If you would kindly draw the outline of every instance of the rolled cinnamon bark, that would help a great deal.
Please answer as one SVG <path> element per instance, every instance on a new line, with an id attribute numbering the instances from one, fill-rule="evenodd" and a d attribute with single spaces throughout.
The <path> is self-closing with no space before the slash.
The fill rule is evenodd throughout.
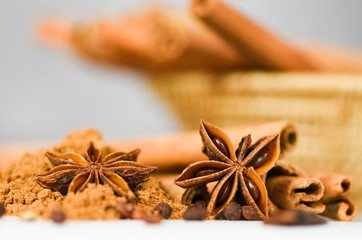
<path id="1" fill-rule="evenodd" d="M 315 68 L 313 63 L 306 58 L 304 56 L 267 30 L 225 4 L 217 0 L 193 0 L 191 8 L 191 12 L 224 39 L 240 53 L 243 54 L 251 60 L 256 66 L 269 69 L 282 70 L 312 70 Z"/>
<path id="2" fill-rule="evenodd" d="M 149 61 L 154 63 L 154 68 L 178 67 L 202 67 L 233 68 L 238 67 L 247 68 L 251 67 L 250 62 L 226 43 L 225 41 L 198 22 L 188 17 L 187 15 L 176 12 L 163 9 L 152 9 L 140 15 L 121 21 L 110 23 L 104 28 L 104 33 L 109 41 L 109 43 L 118 48 L 120 52 L 127 52 L 134 55 L 143 56 Z"/>
<path id="3" fill-rule="evenodd" d="M 139 159 L 139 163 L 158 166 L 158 172 L 167 171 L 180 171 L 193 162 L 206 159 L 206 156 L 201 152 L 202 142 L 198 131 L 192 132 L 140 139 L 120 141 L 112 141 L 110 146 L 123 151 L 128 151 L 132 149 L 139 148 L 143 149 Z M 254 143 L 256 141 L 262 137 L 278 133 L 280 134 L 281 154 L 282 155 L 289 151 L 295 146 L 297 139 L 297 133 L 295 127 L 290 123 L 286 121 L 281 121 L 247 127 L 239 127 L 223 128 L 223 130 L 229 137 L 233 145 L 236 150 L 242 137 L 250 134 Z"/>
<path id="4" fill-rule="evenodd" d="M 297 44 L 292 45 L 307 58 L 314 62 L 318 71 L 327 72 L 350 73 L 362 73 L 362 53 L 360 49 L 347 49 L 349 48 L 323 43 L 311 42 L 307 42 L 297 41 Z"/>
<path id="5" fill-rule="evenodd" d="M 325 209 L 324 205 L 317 201 L 322 198 L 323 194 L 323 185 L 319 180 L 315 178 L 311 178 L 291 176 L 279 176 L 277 177 L 272 177 L 266 181 L 266 184 L 270 200 L 279 207 L 285 209 L 291 209 L 307 211 L 307 212 L 320 213 Z"/>
<path id="6" fill-rule="evenodd" d="M 356 215 L 357 209 L 355 203 L 350 198 L 340 196 L 342 197 L 336 197 L 324 203 L 326 206 L 325 211 L 321 214 L 323 215 L 337 220 L 346 221 L 351 221 L 354 217 Z"/>
<path id="7" fill-rule="evenodd" d="M 167 70 L 189 68 L 207 68 L 220 69 L 251 68 L 253 64 L 241 54 L 236 51 L 220 37 L 205 27 L 200 23 L 184 14 L 159 8 L 153 8 L 134 15 L 121 18 L 112 18 L 100 19 L 90 22 L 74 25 L 68 30 L 73 34 L 73 38 L 63 38 L 64 41 L 71 41 L 71 45 L 78 51 L 91 58 L 111 63 L 121 64 L 151 70 Z M 53 37 L 46 36 L 45 38 L 51 41 L 56 41 L 62 26 L 45 22 L 43 25 L 46 25 L 49 30 L 40 32 L 40 34 L 49 35 L 53 34 Z"/>
<path id="8" fill-rule="evenodd" d="M 322 197 L 321 202 L 325 204 L 326 208 L 322 215 L 335 219 L 345 221 L 351 221 L 354 217 L 357 211 L 355 204 L 352 199 L 346 197 L 351 190 L 351 182 L 349 177 L 341 174 L 330 173 L 316 174 L 315 177 L 321 180 L 325 187 L 323 199 Z"/>
<path id="9" fill-rule="evenodd" d="M 328 201 L 336 197 L 345 196 L 351 191 L 351 181 L 349 177 L 341 174 L 329 173 L 326 173 L 322 174 L 314 175 L 314 177 L 318 178 L 323 184 L 325 188 L 323 198 L 320 200 L 323 202 Z"/>
<path id="10" fill-rule="evenodd" d="M 279 162 L 278 162 L 276 166 L 271 169 L 265 178 L 266 185 L 270 202 L 270 210 L 272 214 L 278 210 L 278 208 L 284 209 L 299 210 L 316 213 L 322 213 L 326 207 L 319 201 L 323 197 L 324 187 L 322 183 L 319 179 L 309 177 L 300 169 L 294 166 Z"/>

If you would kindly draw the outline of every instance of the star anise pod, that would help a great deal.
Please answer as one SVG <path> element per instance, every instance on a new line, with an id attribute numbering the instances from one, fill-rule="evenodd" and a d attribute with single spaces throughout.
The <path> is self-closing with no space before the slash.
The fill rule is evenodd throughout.
<path id="1" fill-rule="evenodd" d="M 140 148 L 128 153 L 122 152 L 114 152 L 102 158 L 100 151 L 94 147 L 93 143 L 91 143 L 84 156 L 73 152 L 57 154 L 48 152 L 45 154 L 54 168 L 46 172 L 35 177 L 36 181 L 43 187 L 58 191 L 65 195 L 68 192 L 76 192 L 84 190 L 87 187 L 88 183 L 105 184 L 109 185 L 117 195 L 126 197 L 130 199 L 134 197 L 133 191 L 139 183 L 147 181 L 151 173 L 158 169 L 155 167 L 146 167 L 136 162 Z"/>
<path id="2" fill-rule="evenodd" d="M 234 200 L 242 205 L 247 205 L 252 206 L 256 211 L 260 220 L 268 216 L 267 201 L 267 193 L 265 185 L 261 179 L 260 176 L 272 168 L 279 155 L 280 150 L 279 135 L 277 134 L 261 138 L 255 143 L 251 145 L 252 140 L 250 135 L 243 137 L 236 151 L 234 152 L 231 142 L 224 132 L 212 125 L 202 120 L 200 128 L 200 133 L 203 143 L 203 151 L 210 159 L 193 163 L 186 167 L 180 176 L 175 180 L 175 184 L 184 188 L 189 188 L 195 186 L 217 181 L 217 183 L 213 189 L 211 194 L 211 198 L 207 208 L 209 212 L 216 214 L 221 212 L 227 204 Z"/>

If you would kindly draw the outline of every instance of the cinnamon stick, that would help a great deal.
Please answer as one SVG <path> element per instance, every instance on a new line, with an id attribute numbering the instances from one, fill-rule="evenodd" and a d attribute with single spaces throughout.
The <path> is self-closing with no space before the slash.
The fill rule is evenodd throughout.
<path id="1" fill-rule="evenodd" d="M 206 159 L 206 156 L 201 152 L 202 144 L 198 130 L 193 132 L 191 132 L 162 136 L 131 140 L 117 141 L 111 142 L 111 146 L 122 151 L 128 151 L 137 148 L 141 148 L 142 152 L 139 158 L 139 163 L 158 166 L 158 172 L 175 171 L 179 172 L 191 163 L 197 161 Z M 282 155 L 289 151 L 295 146 L 297 139 L 297 133 L 295 127 L 290 123 L 286 121 L 279 121 L 281 122 L 276 122 L 246 127 L 236 127 L 224 128 L 225 132 L 229 137 L 236 150 L 242 137 L 250 134 L 254 143 L 256 141 L 262 137 L 278 133 L 280 134 L 281 154 Z"/>
<path id="2" fill-rule="evenodd" d="M 346 73 L 362 73 L 362 51 L 357 49 L 351 49 L 344 47 L 332 45 L 330 44 L 313 42 L 297 41 L 297 43 L 292 45 L 307 58 L 314 62 L 317 70 L 323 72 Z"/>
<path id="3" fill-rule="evenodd" d="M 131 51 L 136 54 L 146 56 L 152 62 L 154 62 L 156 68 L 173 66 L 182 67 L 215 67 L 220 68 L 251 67 L 250 62 L 226 43 L 225 41 L 196 21 L 183 14 L 176 12 L 163 9 L 151 9 L 140 16 L 136 16 L 130 19 L 114 24 L 109 24 L 103 33 L 108 36 L 110 43 L 119 48 L 120 52 Z"/>
<path id="4" fill-rule="evenodd" d="M 203 22 L 223 38 L 241 54 L 246 56 L 257 66 L 262 68 L 278 70 L 314 70 L 314 64 L 293 48 L 284 42 L 275 35 L 240 13 L 218 0 L 193 0 L 191 7 L 191 13 Z"/>
<path id="5" fill-rule="evenodd" d="M 315 213 L 322 213 L 326 207 L 319 200 L 323 197 L 324 187 L 321 181 L 316 178 L 309 177 L 301 170 L 293 166 L 278 162 L 275 167 L 270 170 L 265 179 L 266 185 L 271 206 L 270 210 L 275 212 L 279 209 L 301 210 L 303 211 Z"/>
<path id="6" fill-rule="evenodd" d="M 331 173 L 326 173 L 322 174 L 314 175 L 314 177 L 318 178 L 323 184 L 325 188 L 324 191 L 324 195 L 322 199 L 320 200 L 325 201 L 331 200 L 331 199 L 336 197 L 345 196 L 349 194 L 351 190 L 351 181 L 349 177 L 341 174 Z"/>
<path id="7" fill-rule="evenodd" d="M 322 215 L 335 219 L 345 221 L 351 221 L 356 214 L 357 210 L 354 201 L 346 196 L 348 195 L 351 190 L 351 182 L 349 177 L 341 174 L 329 173 L 314 175 L 321 180 L 325 187 L 323 199 L 322 197 L 321 202 L 325 204 L 326 208 Z"/>
<path id="8" fill-rule="evenodd" d="M 112 18 L 98 19 L 92 22 L 86 22 L 82 24 L 73 25 L 72 31 L 74 36 L 72 41 L 67 38 L 63 38 L 64 41 L 70 41 L 74 48 L 91 58 L 111 63 L 121 64 L 149 70 L 164 70 L 190 68 L 208 68 L 219 69 L 248 68 L 252 67 L 251 63 L 241 54 L 236 51 L 217 35 L 193 19 L 189 18 L 186 14 L 182 14 L 172 11 L 159 8 L 153 8 L 137 14 L 120 18 Z M 46 26 L 45 30 L 39 33 L 47 36 L 45 38 L 56 42 L 59 35 L 60 30 L 64 29 L 61 24 L 53 24 L 46 21 L 42 24 Z M 66 35 L 63 30 L 62 36 Z M 52 38 L 46 35 L 53 35 Z"/>
<path id="9" fill-rule="evenodd" d="M 357 209 L 355 204 L 353 200 L 347 197 L 337 197 L 333 199 L 326 202 L 324 202 L 326 206 L 325 211 L 321 214 L 323 215 L 337 220 L 346 221 L 351 221 L 355 216 L 357 212 Z"/>

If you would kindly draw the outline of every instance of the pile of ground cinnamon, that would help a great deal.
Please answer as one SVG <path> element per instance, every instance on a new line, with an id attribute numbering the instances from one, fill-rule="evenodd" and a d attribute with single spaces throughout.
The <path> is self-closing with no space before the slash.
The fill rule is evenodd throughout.
<path id="1" fill-rule="evenodd" d="M 84 154 L 91 141 L 104 155 L 109 153 L 113 150 L 102 141 L 101 133 L 93 129 L 88 129 L 83 131 L 75 131 L 69 134 L 60 145 L 31 154 L 27 153 L 18 161 L 11 164 L 0 172 L 0 203 L 4 204 L 7 215 L 21 216 L 25 213 L 32 213 L 39 218 L 48 219 L 53 209 L 61 209 L 66 215 L 68 219 L 78 220 L 81 219 L 119 219 L 120 215 L 114 208 L 117 201 L 124 201 L 124 198 L 116 196 L 113 191 L 109 186 L 92 184 L 82 192 L 74 194 L 70 193 L 65 196 L 61 194 L 42 187 L 34 180 L 34 176 L 48 170 L 52 167 L 44 154 L 48 151 L 54 153 L 74 152 Z M 187 207 L 179 202 L 171 199 L 165 191 L 161 188 L 158 180 L 151 177 L 149 181 L 138 186 L 135 192 L 137 196 L 133 203 L 148 212 L 152 212 L 155 206 L 161 202 L 166 202 L 172 207 L 173 211 L 170 219 L 181 219 L 183 213 Z"/>

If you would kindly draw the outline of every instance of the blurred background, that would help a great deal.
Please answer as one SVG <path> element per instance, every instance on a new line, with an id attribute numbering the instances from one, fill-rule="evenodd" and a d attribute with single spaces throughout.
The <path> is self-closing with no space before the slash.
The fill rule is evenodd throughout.
<path id="1" fill-rule="evenodd" d="M 98 16 L 119 14 L 133 12 L 151 5 L 162 5 L 186 11 L 190 1 L 158 1 L 134 0 L 130 1 L 102 0 L 64 0 L 60 1 L 50 0 L 14 0 L 10 1 L 2 0 L 0 11 L 0 114 L 0 143 L 53 140 L 59 140 L 73 129 L 92 127 L 101 130 L 105 138 L 124 138 L 158 134 L 182 130 L 182 125 L 165 103 L 150 90 L 144 73 L 135 71 L 110 69 L 88 62 L 83 61 L 66 51 L 61 51 L 39 44 L 34 37 L 34 26 L 38 19 L 47 16 L 64 16 L 82 20 Z M 226 0 L 224 1 L 243 12 L 282 36 L 294 38 L 310 39 L 352 47 L 362 48 L 362 16 L 360 12 L 362 8 L 362 2 L 358 0 L 321 0 L 317 1 L 263 0 L 252 1 Z"/>

